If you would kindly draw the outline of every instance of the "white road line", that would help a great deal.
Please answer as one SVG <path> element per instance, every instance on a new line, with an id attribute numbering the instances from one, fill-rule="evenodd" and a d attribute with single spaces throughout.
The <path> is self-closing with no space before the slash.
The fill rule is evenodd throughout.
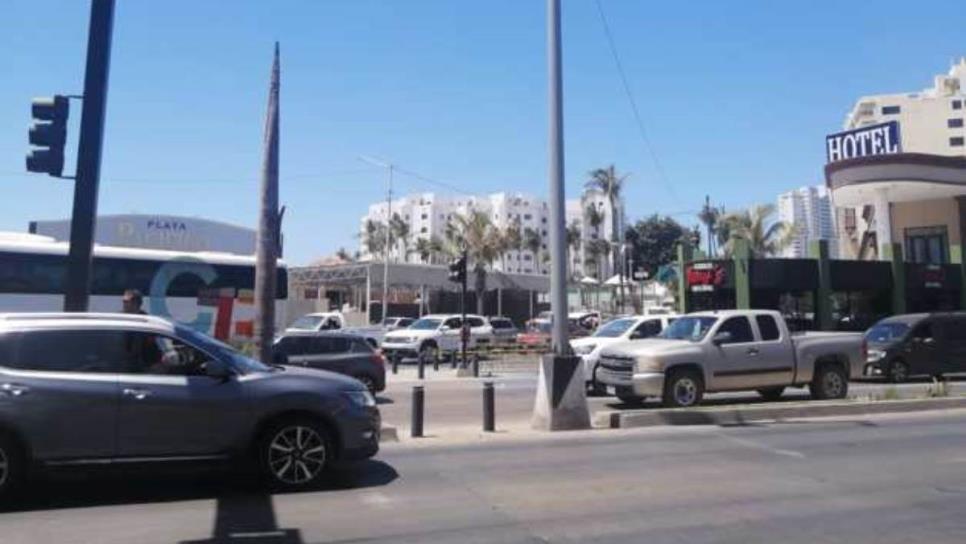
<path id="1" fill-rule="evenodd" d="M 383 506 L 387 505 L 392 502 L 392 499 L 380 492 L 370 492 L 372 493 L 367 493 L 360 499 L 362 503 L 372 506 Z"/>
<path id="2" fill-rule="evenodd" d="M 736 444 L 750 448 L 768 452 L 783 456 L 797 458 L 806 458 L 805 454 L 797 451 L 776 448 L 750 440 L 744 439 L 721 433 L 716 433 L 720 436 Z"/>

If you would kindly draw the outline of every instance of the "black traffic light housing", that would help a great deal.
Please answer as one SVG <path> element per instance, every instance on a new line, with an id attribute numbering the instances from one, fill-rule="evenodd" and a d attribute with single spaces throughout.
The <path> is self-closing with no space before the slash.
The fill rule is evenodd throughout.
<path id="1" fill-rule="evenodd" d="M 67 135 L 67 121 L 69 114 L 69 101 L 66 96 L 56 95 L 52 97 L 36 98 L 32 100 L 31 110 L 34 122 L 29 131 L 29 143 L 37 148 L 31 150 L 26 157 L 26 167 L 29 172 L 45 173 L 57 177 L 61 177 L 64 165 L 64 151 Z"/>
<path id="2" fill-rule="evenodd" d="M 464 255 L 452 262 L 449 266 L 449 274 L 448 279 L 453 282 L 462 283 L 466 281 L 466 259 Z"/>

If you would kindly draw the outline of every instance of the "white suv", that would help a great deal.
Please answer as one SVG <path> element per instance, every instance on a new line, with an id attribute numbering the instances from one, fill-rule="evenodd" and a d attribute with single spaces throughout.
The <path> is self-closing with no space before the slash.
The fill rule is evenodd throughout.
<path id="1" fill-rule="evenodd" d="M 675 315 L 645 315 L 643 316 L 630 316 L 614 319 L 602 325 L 592 336 L 576 339 L 570 342 L 574 352 L 582 358 L 584 369 L 585 382 L 590 390 L 596 393 L 604 393 L 604 385 L 596 380 L 595 371 L 600 359 L 600 354 L 603 348 L 624 341 L 646 339 L 657 335 L 675 319 Z"/>
<path id="2" fill-rule="evenodd" d="M 460 349 L 460 334 L 462 319 L 458 314 L 437 314 L 424 316 L 405 329 L 387 333 L 383 340 L 382 349 L 386 357 L 391 360 L 395 357 L 402 359 L 421 358 L 425 361 L 432 361 L 442 352 L 452 352 Z M 467 349 L 473 349 L 490 344 L 493 340 L 493 330 L 483 317 L 476 315 L 467 315 L 466 320 L 471 329 Z"/>

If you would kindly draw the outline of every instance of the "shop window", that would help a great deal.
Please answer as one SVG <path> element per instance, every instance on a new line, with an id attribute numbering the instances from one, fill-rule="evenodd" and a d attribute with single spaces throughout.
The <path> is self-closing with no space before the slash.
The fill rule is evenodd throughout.
<path id="1" fill-rule="evenodd" d="M 962 100 L 952 100 L 951 105 L 952 109 L 957 110 L 963 109 L 962 108 Z"/>
<path id="2" fill-rule="evenodd" d="M 891 115 L 898 114 L 902 111 L 900 106 L 884 106 L 881 111 L 883 115 Z"/>
<path id="3" fill-rule="evenodd" d="M 945 225 L 931 227 L 909 228 L 905 229 L 905 248 L 908 262 L 924 264 L 942 264 L 947 262 L 947 255 L 948 239 Z"/>
<path id="4" fill-rule="evenodd" d="M 950 137 L 949 140 L 949 145 L 952 147 L 962 147 L 964 144 L 964 138 L 962 137 Z"/>
<path id="5" fill-rule="evenodd" d="M 947 120 L 947 124 L 948 128 L 962 128 L 964 125 L 964 120 L 961 118 L 952 118 Z"/>

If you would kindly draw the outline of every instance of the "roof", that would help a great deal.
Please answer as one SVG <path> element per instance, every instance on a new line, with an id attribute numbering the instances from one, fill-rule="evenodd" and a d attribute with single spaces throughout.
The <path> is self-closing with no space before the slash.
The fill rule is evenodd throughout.
<path id="1" fill-rule="evenodd" d="M 319 337 L 319 336 L 340 338 L 357 339 L 365 339 L 362 335 L 350 332 L 338 330 L 332 330 L 318 331 L 302 329 L 288 329 L 278 336 L 279 338 L 286 337 Z"/>
<path id="2" fill-rule="evenodd" d="M 153 330 L 173 333 L 175 326 L 172 322 L 156 316 L 132 314 L 108 313 L 10 313 L 0 314 L 0 330 L 51 328 L 109 328 Z"/>
<path id="3" fill-rule="evenodd" d="M 762 314 L 769 314 L 776 315 L 780 313 L 778 311 L 766 309 L 731 309 L 727 310 L 705 311 L 690 313 L 683 316 L 677 316 L 677 317 L 700 316 L 726 317 L 739 316 L 744 316 L 751 313 Z"/>

